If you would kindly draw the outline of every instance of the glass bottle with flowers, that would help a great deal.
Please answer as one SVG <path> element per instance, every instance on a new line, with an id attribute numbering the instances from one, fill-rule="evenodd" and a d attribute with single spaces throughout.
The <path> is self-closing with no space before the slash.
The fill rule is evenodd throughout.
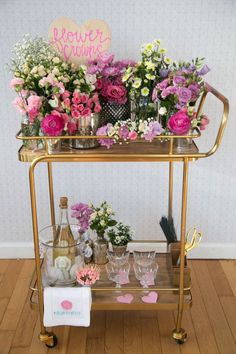
<path id="1" fill-rule="evenodd" d="M 88 73 L 97 75 L 96 89 L 99 94 L 99 98 L 101 102 L 102 108 L 101 117 L 102 115 L 102 123 L 104 124 L 109 122 L 114 123 L 118 120 L 125 120 L 130 118 L 130 104 L 127 90 L 124 83 L 122 82 L 122 78 L 123 74 L 128 67 L 129 66 L 134 67 L 135 62 L 131 60 L 114 61 L 114 55 L 106 53 L 106 54 L 101 55 L 96 59 L 89 62 L 88 69 Z"/>
<path id="2" fill-rule="evenodd" d="M 108 236 L 110 241 L 112 245 L 113 251 L 117 254 L 122 254 L 126 251 L 127 247 L 127 245 L 131 240 L 132 242 L 132 232 L 130 226 L 126 225 L 122 224 L 124 223 L 119 222 L 115 227 L 108 231 Z"/>
<path id="3" fill-rule="evenodd" d="M 141 60 L 133 67 L 130 66 L 125 72 L 122 79 L 129 93 L 130 99 L 133 104 L 132 111 L 137 120 L 146 120 L 149 118 L 156 118 L 157 114 L 157 105 L 152 100 L 152 96 L 153 90 L 157 83 L 168 75 L 171 59 L 165 56 L 166 49 L 161 47 L 161 43 L 159 39 L 155 39 L 153 43 L 149 43 L 141 47 Z"/>
<path id="4" fill-rule="evenodd" d="M 108 259 L 107 258 L 108 242 L 105 236 L 105 232 L 111 227 L 116 225 L 117 221 L 113 219 L 114 213 L 110 205 L 104 200 L 99 207 L 95 207 L 92 203 L 90 206 L 93 212 L 90 216 L 90 228 L 97 232 L 97 238 L 94 242 L 94 262 L 97 264 L 103 264 L 107 263 Z"/>

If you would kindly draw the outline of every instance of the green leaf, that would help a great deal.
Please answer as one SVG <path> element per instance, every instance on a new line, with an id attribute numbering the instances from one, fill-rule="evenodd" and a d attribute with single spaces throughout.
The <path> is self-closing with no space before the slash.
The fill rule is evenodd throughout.
<path id="1" fill-rule="evenodd" d="M 114 226 L 118 223 L 117 222 L 116 220 L 112 220 L 108 221 L 107 225 L 110 226 Z"/>

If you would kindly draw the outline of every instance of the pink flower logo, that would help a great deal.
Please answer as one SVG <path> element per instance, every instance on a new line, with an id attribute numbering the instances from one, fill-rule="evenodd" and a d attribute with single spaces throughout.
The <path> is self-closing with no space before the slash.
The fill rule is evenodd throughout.
<path id="1" fill-rule="evenodd" d="M 63 300 L 61 303 L 61 307 L 65 310 L 71 310 L 73 306 L 72 302 L 68 300 Z"/>

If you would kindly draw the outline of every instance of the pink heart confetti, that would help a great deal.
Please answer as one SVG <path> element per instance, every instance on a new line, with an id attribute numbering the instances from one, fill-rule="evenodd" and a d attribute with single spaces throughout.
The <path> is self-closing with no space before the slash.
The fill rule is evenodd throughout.
<path id="1" fill-rule="evenodd" d="M 122 303 L 126 303 L 129 304 L 133 301 L 134 297 L 132 294 L 128 294 L 128 293 L 124 295 L 121 295 L 116 298 L 118 302 Z"/>
<path id="2" fill-rule="evenodd" d="M 141 279 L 140 284 L 143 286 L 147 285 L 145 286 L 155 285 L 154 280 L 154 276 L 153 272 L 148 272 L 142 277 L 142 281 Z"/>
<path id="3" fill-rule="evenodd" d="M 128 273 L 125 271 L 120 271 L 119 274 L 119 284 L 121 285 L 128 284 L 130 282 L 129 279 Z"/>
<path id="4" fill-rule="evenodd" d="M 149 294 L 142 297 L 142 301 L 146 303 L 156 303 L 158 298 L 158 293 L 153 291 L 149 292 Z"/>

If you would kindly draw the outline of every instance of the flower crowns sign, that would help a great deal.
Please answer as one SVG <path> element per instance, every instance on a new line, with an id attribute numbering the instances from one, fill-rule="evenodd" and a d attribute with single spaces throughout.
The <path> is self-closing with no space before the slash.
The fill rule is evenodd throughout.
<path id="1" fill-rule="evenodd" d="M 55 47 L 62 58 L 67 61 L 75 63 L 77 65 L 84 64 L 88 60 L 94 59 L 103 53 L 108 51 L 111 43 L 111 31 L 108 25 L 102 20 L 96 19 L 87 21 L 84 25 L 79 26 L 72 20 L 64 16 L 53 21 L 49 30 L 49 37 L 50 41 Z"/>

